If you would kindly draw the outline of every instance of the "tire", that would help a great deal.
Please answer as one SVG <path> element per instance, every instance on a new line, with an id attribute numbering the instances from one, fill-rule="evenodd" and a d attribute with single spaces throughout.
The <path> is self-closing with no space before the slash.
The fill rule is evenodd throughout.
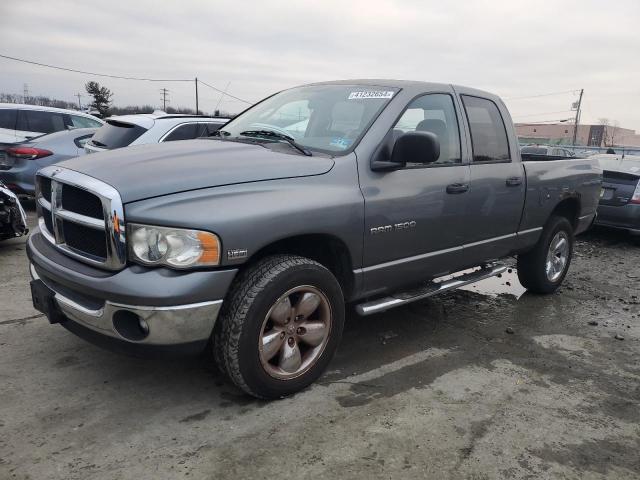
<path id="1" fill-rule="evenodd" d="M 561 284 L 565 277 L 570 265 L 573 251 L 574 241 L 573 227 L 567 218 L 562 216 L 552 216 L 547 223 L 537 244 L 532 250 L 524 254 L 519 255 L 517 261 L 517 271 L 520 282 L 526 289 L 534 293 L 547 294 L 553 293 Z M 559 239 L 564 239 L 566 243 L 566 250 L 564 246 L 559 247 L 562 251 L 556 248 L 553 255 L 550 254 L 550 248 Z M 551 269 L 548 264 L 552 257 L 556 258 L 550 262 Z"/>
<path id="2" fill-rule="evenodd" d="M 311 384 L 323 373 L 338 347 L 344 326 L 345 310 L 343 294 L 339 283 L 330 271 L 315 261 L 295 255 L 275 255 L 263 259 L 250 266 L 235 280 L 225 301 L 214 331 L 213 342 L 214 356 L 219 367 L 236 385 L 250 395 L 265 399 L 281 398 L 299 391 Z"/>

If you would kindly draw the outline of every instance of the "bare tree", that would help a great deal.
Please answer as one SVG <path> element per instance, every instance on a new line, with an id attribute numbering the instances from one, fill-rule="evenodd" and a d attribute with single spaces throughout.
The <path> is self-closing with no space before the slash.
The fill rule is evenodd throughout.
<path id="1" fill-rule="evenodd" d="M 603 129 L 602 142 L 603 146 L 610 146 L 609 138 L 610 122 L 608 118 L 604 117 L 598 119 L 598 124 L 603 127 Z"/>

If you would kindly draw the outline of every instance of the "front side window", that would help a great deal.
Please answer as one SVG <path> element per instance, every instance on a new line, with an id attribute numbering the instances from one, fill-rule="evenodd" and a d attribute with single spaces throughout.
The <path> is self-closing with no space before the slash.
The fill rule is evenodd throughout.
<path id="1" fill-rule="evenodd" d="M 207 137 L 211 135 L 218 130 L 224 125 L 223 123 L 208 122 L 204 123 L 198 123 L 198 130 L 197 137 Z"/>
<path id="2" fill-rule="evenodd" d="M 452 97 L 446 94 L 427 94 L 412 101 L 393 128 L 394 139 L 407 132 L 420 131 L 431 132 L 437 136 L 440 146 L 440 155 L 434 165 L 461 163 L 459 126 Z M 408 166 L 426 166 L 423 164 L 408 164 Z"/>
<path id="3" fill-rule="evenodd" d="M 281 92 L 256 105 L 220 128 L 221 136 L 232 139 L 252 137 L 266 143 L 272 143 L 278 141 L 276 137 L 257 133 L 267 131 L 292 138 L 300 145 L 310 150 L 340 155 L 352 150 L 380 112 L 397 92 L 398 88 L 364 85 L 346 85 L 330 84 L 299 87 Z"/>
<path id="4" fill-rule="evenodd" d="M 464 95 L 462 95 L 463 102 L 470 128 L 473 151 L 473 162 L 502 162 L 510 160 L 509 147 L 505 125 L 501 115 L 495 103 L 487 99 Z"/>
<path id="5" fill-rule="evenodd" d="M 163 143 L 164 142 L 193 139 L 198 136 L 198 123 L 191 123 L 187 124 L 184 124 L 177 127 L 168 135 L 163 139 Z"/>

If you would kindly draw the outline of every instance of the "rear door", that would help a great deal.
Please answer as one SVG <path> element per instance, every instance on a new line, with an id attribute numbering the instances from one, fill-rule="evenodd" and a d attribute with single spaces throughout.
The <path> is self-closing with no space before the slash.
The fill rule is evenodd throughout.
<path id="1" fill-rule="evenodd" d="M 510 145 L 509 138 L 515 138 L 509 115 L 502 103 L 488 98 L 464 94 L 461 95 L 471 136 L 472 160 L 470 166 L 470 190 L 466 199 L 467 203 L 465 254 L 470 263 L 478 263 L 506 256 L 516 248 L 516 234 L 521 218 L 525 196 L 525 174 L 517 149 L 518 145 Z"/>

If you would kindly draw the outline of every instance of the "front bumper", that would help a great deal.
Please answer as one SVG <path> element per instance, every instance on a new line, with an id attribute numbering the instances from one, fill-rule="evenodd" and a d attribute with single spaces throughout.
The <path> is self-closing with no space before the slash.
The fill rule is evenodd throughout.
<path id="1" fill-rule="evenodd" d="M 640 234 L 640 204 L 627 204 L 621 206 L 599 205 L 598 210 L 598 215 L 595 224 L 598 225 L 608 227 L 628 230 L 634 233 Z"/>
<path id="2" fill-rule="evenodd" d="M 61 322 L 64 327 L 94 343 L 101 343 L 109 348 L 115 344 L 121 347 L 130 346 L 132 354 L 144 350 L 136 347 L 177 347 L 194 346 L 203 349 L 211 334 L 225 295 L 237 270 L 178 272 L 165 269 L 149 269 L 132 266 L 118 272 L 108 272 L 88 266 L 61 254 L 37 232 L 28 238 L 27 251 L 30 261 L 30 271 L 33 279 L 42 281 L 53 293 L 54 302 L 66 320 Z M 127 322 L 136 320 L 146 327 L 145 335 L 141 339 L 117 322 L 124 318 Z M 91 335 L 82 335 L 84 330 L 90 331 Z M 101 337 L 105 342 L 97 342 Z"/>

